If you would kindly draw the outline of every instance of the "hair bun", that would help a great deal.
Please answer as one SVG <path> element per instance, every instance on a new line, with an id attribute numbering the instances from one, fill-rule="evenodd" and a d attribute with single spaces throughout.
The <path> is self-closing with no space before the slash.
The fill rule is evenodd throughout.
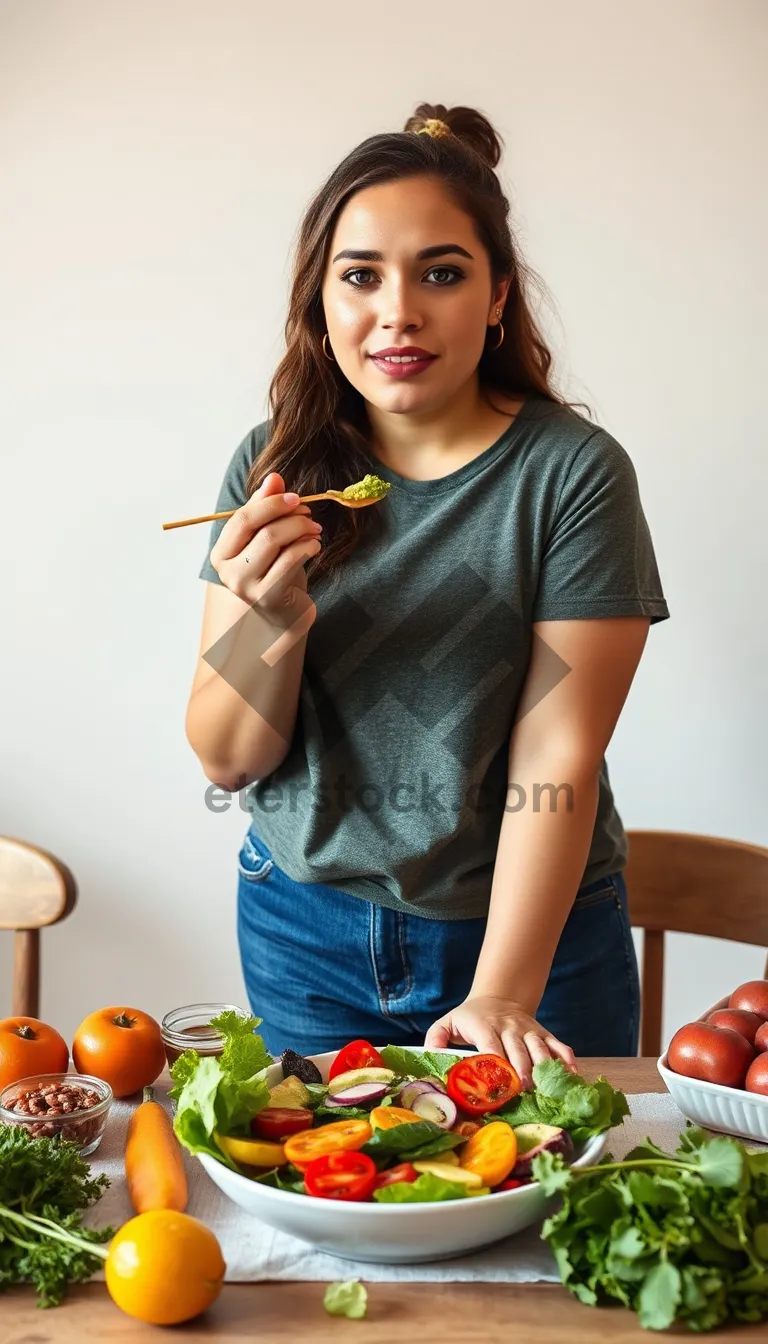
<path id="1" fill-rule="evenodd" d="M 470 148 L 493 169 L 500 162 L 503 146 L 503 142 L 486 116 L 478 110 L 464 106 L 449 108 L 441 104 L 430 104 L 425 102 L 418 105 L 403 127 L 403 131 L 418 132 L 431 120 L 444 121 L 456 137 Z"/>

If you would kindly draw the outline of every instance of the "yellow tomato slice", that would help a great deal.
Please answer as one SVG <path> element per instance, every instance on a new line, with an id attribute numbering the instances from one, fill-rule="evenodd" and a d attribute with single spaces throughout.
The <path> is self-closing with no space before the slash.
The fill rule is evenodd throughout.
<path id="1" fill-rule="evenodd" d="M 269 1142 L 253 1140 L 243 1140 L 215 1134 L 215 1140 L 218 1146 L 228 1155 L 243 1165 L 258 1167 L 272 1167 L 284 1165 L 287 1161 L 282 1144 Z"/>
<path id="2" fill-rule="evenodd" d="M 348 1119 L 331 1123 L 290 1136 L 283 1145 L 286 1159 L 302 1171 L 314 1158 L 344 1151 L 354 1151 L 361 1148 L 372 1136 L 371 1126 L 367 1121 L 358 1119 Z"/>
<path id="3" fill-rule="evenodd" d="M 375 1129 L 382 1129 L 387 1130 L 408 1123 L 421 1123 L 423 1118 L 411 1110 L 395 1106 L 380 1106 L 372 1109 L 370 1116 L 371 1123 Z"/>
<path id="4" fill-rule="evenodd" d="M 495 1121 L 483 1126 L 473 1135 L 461 1149 L 460 1164 L 462 1168 L 479 1176 L 483 1186 L 495 1186 L 507 1178 L 515 1165 L 517 1158 L 517 1140 L 512 1126 L 502 1121 Z"/>

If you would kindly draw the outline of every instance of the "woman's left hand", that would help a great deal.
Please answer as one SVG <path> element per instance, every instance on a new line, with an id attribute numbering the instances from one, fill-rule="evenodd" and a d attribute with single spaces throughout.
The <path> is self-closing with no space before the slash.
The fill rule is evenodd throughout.
<path id="1" fill-rule="evenodd" d="M 550 1033 L 519 1005 L 511 1000 L 487 996 L 469 998 L 434 1023 L 425 1037 L 425 1048 L 433 1050 L 444 1050 L 452 1044 L 476 1047 L 480 1053 L 492 1053 L 508 1058 L 520 1078 L 523 1090 L 532 1088 L 532 1067 L 538 1061 L 552 1057 L 560 1058 L 570 1071 L 577 1072 L 576 1059 L 573 1050 Z"/>

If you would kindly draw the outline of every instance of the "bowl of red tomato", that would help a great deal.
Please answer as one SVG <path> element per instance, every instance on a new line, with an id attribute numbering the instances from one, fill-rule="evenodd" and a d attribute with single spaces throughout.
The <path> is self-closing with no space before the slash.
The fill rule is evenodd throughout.
<path id="1" fill-rule="evenodd" d="M 218 1140 L 228 1165 L 205 1152 L 198 1155 L 207 1173 L 230 1199 L 266 1224 L 342 1258 L 380 1263 L 416 1263 L 463 1255 L 515 1233 L 545 1217 L 553 1204 L 530 1173 L 533 1157 L 547 1148 L 578 1167 L 596 1161 L 605 1147 L 606 1133 L 576 1145 L 566 1131 L 542 1124 L 512 1125 L 500 1117 L 521 1086 L 514 1068 L 502 1057 L 452 1049 L 438 1057 L 443 1067 L 428 1071 L 435 1056 L 421 1048 L 407 1051 L 385 1046 L 381 1053 L 366 1042 L 351 1042 L 344 1050 L 303 1058 L 288 1051 L 266 1073 L 271 1100 L 251 1121 L 251 1137 Z"/>
<path id="2" fill-rule="evenodd" d="M 768 980 L 754 980 L 740 985 L 699 1018 L 680 1027 L 656 1065 L 669 1091 L 682 1113 L 696 1125 L 768 1144 Z"/>

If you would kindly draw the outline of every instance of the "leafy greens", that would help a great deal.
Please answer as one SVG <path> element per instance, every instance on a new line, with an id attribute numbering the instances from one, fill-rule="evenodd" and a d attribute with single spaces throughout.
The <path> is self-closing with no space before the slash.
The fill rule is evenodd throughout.
<path id="1" fill-rule="evenodd" d="M 378 1166 L 389 1165 L 395 1155 L 399 1162 L 421 1160 L 457 1147 L 466 1142 L 466 1137 L 443 1129 L 435 1123 L 427 1120 L 401 1124 L 389 1129 L 374 1129 L 372 1136 L 362 1147 L 362 1151 L 372 1157 Z"/>
<path id="2" fill-rule="evenodd" d="M 261 1037 L 255 1033 L 262 1020 L 255 1017 L 243 1017 L 232 1011 L 226 1011 L 210 1023 L 224 1037 L 225 1043 L 220 1056 L 202 1056 L 193 1050 L 186 1051 L 172 1064 L 171 1075 L 174 1085 L 169 1094 L 177 1101 L 174 1129 L 180 1141 L 190 1152 L 210 1154 L 236 1170 L 237 1166 L 217 1145 L 214 1135 L 249 1135 L 249 1120 L 269 1104 L 269 1089 L 265 1079 L 266 1072 L 273 1062 Z"/>
<path id="3" fill-rule="evenodd" d="M 17 1284 L 31 1284 L 36 1290 L 38 1307 L 57 1306 L 64 1298 L 68 1284 L 87 1281 L 101 1265 L 106 1252 L 98 1245 L 114 1236 L 114 1228 L 83 1229 L 81 1213 L 99 1199 L 110 1182 L 103 1174 L 94 1179 L 75 1142 L 46 1138 L 32 1138 L 22 1127 L 0 1125 L 0 1292 Z"/>
<path id="4" fill-rule="evenodd" d="M 562 1206 L 543 1224 L 542 1235 L 553 1251 L 562 1282 L 581 1302 L 594 1305 L 616 1300 L 638 1313 L 641 1326 L 658 1331 L 678 1322 L 695 1331 L 712 1330 L 729 1319 L 755 1323 L 768 1315 L 768 1150 L 752 1151 L 731 1137 L 713 1137 L 688 1123 L 674 1154 L 664 1152 L 648 1138 L 619 1162 L 606 1155 L 601 1164 L 570 1169 L 559 1155 L 544 1152 L 533 1159 L 532 1172 L 547 1195 L 562 1195 Z"/>
<path id="5" fill-rule="evenodd" d="M 430 1172 L 422 1172 L 414 1182 L 395 1182 L 374 1191 L 373 1197 L 376 1202 L 389 1203 L 407 1203 L 440 1202 L 468 1197 L 469 1191 L 466 1183 L 449 1181 Z"/>
<path id="6" fill-rule="evenodd" d="M 461 1057 L 451 1053 L 425 1051 L 418 1052 L 402 1047 L 387 1045 L 379 1051 L 387 1068 L 391 1069 L 397 1074 L 417 1079 L 436 1077 L 444 1080 L 448 1071 Z"/>
<path id="7" fill-rule="evenodd" d="M 503 1120 L 514 1126 L 522 1124 L 540 1123 L 567 1129 L 576 1143 L 583 1142 L 620 1124 L 630 1110 L 625 1094 L 615 1089 L 602 1075 L 590 1085 L 579 1075 L 570 1072 L 561 1060 L 551 1058 L 536 1062 L 531 1073 L 536 1090 L 521 1092 L 504 1110 L 484 1116 L 484 1122 Z"/>

